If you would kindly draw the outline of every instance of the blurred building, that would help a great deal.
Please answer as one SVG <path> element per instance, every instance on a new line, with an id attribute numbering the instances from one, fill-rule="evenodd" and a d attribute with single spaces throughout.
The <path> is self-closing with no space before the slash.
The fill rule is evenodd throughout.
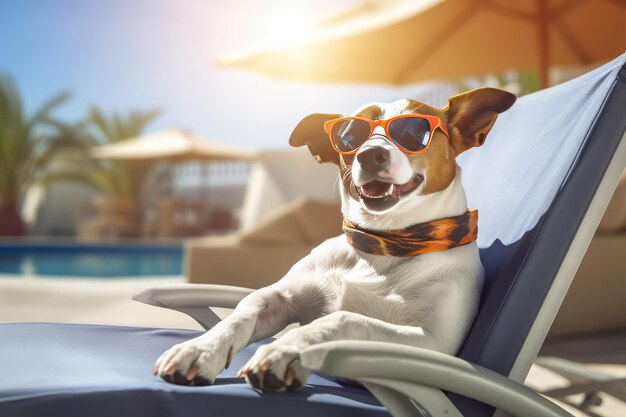
<path id="1" fill-rule="evenodd" d="M 263 151 L 259 152 L 256 161 L 251 165 L 250 180 L 245 196 L 241 214 L 241 230 L 247 230 L 253 226 L 273 211 L 298 198 L 304 198 L 325 201 L 339 201 L 338 176 L 338 168 L 332 164 L 318 164 L 306 149 L 282 149 Z"/>

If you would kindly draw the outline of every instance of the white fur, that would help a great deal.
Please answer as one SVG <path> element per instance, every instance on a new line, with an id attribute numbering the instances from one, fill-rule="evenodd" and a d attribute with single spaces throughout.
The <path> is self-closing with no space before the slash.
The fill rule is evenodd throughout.
<path id="1" fill-rule="evenodd" d="M 479 260 L 477 246 L 473 243 L 444 251 L 428 253 L 414 257 L 390 257 L 365 254 L 351 247 L 343 235 L 326 241 L 301 260 L 277 283 L 257 291 L 242 300 L 232 315 L 198 338 L 176 345 L 161 356 L 155 366 L 155 372 L 163 377 L 176 371 L 193 379 L 196 374 L 211 382 L 226 364 L 229 354 L 234 354 L 251 342 L 274 335 L 290 323 L 299 322 L 301 326 L 293 329 L 272 343 L 260 348 L 243 369 L 249 381 L 258 388 L 269 390 L 289 388 L 292 379 L 304 384 L 310 373 L 299 365 L 299 352 L 310 345 L 333 340 L 364 340 L 393 342 L 432 349 L 451 354 L 457 352 L 475 315 L 483 280 L 483 270 Z M 397 230 L 418 223 L 464 213 L 467 209 L 465 193 L 461 184 L 460 169 L 446 190 L 424 196 L 420 195 L 420 186 L 383 214 L 369 213 L 361 203 L 350 198 L 342 187 L 342 213 L 353 223 L 372 230 Z M 408 181 L 413 174 L 405 156 L 390 144 L 399 154 L 393 153 L 393 176 Z M 355 181 L 361 181 L 362 172 L 358 166 L 353 168 Z M 270 374 L 279 382 L 278 387 L 263 378 Z"/>
<path id="2" fill-rule="evenodd" d="M 361 202 L 351 199 L 343 189 L 343 185 L 341 183 L 342 215 L 352 223 L 371 230 L 400 230 L 416 224 L 438 219 L 462 214 L 467 211 L 467 202 L 461 179 L 461 169 L 457 165 L 457 174 L 449 186 L 440 192 L 426 195 L 420 195 L 423 184 L 418 187 L 412 194 L 402 199 L 398 203 L 386 212 L 373 214 L 366 209 Z"/>
<path id="3" fill-rule="evenodd" d="M 374 133 L 370 139 L 360 148 L 357 154 L 361 153 L 369 149 L 377 147 L 383 148 L 389 150 L 390 156 L 389 171 L 379 171 L 376 175 L 380 178 L 384 178 L 395 179 L 394 183 L 402 184 L 408 182 L 415 174 L 406 156 L 396 147 L 389 142 L 384 136 Z M 361 164 L 354 163 L 351 168 L 353 180 L 356 186 L 361 186 L 374 179 L 373 175 L 362 169 Z"/>

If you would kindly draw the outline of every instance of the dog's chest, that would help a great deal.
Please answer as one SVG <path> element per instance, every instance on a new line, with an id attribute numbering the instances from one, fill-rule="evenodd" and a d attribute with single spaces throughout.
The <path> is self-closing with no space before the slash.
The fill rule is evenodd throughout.
<path id="1" fill-rule="evenodd" d="M 429 303 L 427 299 L 420 300 L 428 292 L 429 278 L 424 271 L 420 272 L 420 261 L 416 259 L 383 259 L 379 257 L 378 262 L 374 262 L 370 259 L 356 258 L 348 258 L 345 263 L 336 263 L 330 268 L 321 271 L 319 278 L 324 286 L 333 294 L 334 304 L 332 310 L 341 310 L 354 312 L 395 324 L 410 324 L 415 317 L 420 307 L 425 307 Z"/>

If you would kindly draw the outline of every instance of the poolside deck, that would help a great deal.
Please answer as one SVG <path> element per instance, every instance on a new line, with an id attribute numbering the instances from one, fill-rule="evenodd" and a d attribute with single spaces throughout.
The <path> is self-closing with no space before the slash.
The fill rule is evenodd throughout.
<path id="1" fill-rule="evenodd" d="M 109 324 L 133 326 L 181 328 L 201 330 L 200 326 L 192 319 L 180 313 L 137 303 L 130 299 L 133 294 L 145 288 L 159 284 L 184 282 L 182 275 L 162 278 L 126 279 L 112 281 L 102 280 L 84 280 L 0 275 L 0 322 L 53 322 Z M 607 334 L 592 334 L 578 337 L 560 338 L 547 341 L 542 350 L 540 359 L 533 365 L 525 384 L 536 391 L 545 392 L 567 387 L 573 382 L 582 383 L 572 376 L 564 377 L 562 372 L 556 372 L 541 364 L 543 357 L 558 357 L 582 363 L 588 371 L 593 372 L 601 379 L 603 374 L 626 379 L 626 331 Z M 571 396 L 557 402 L 575 416 L 608 417 L 626 416 L 625 392 L 623 387 L 617 389 L 610 395 L 603 392 L 598 395 L 603 401 L 598 405 L 592 405 L 584 411 L 572 406 L 582 402 L 583 395 Z M 224 318 L 230 311 L 225 309 L 216 309 L 217 314 Z"/>
<path id="2" fill-rule="evenodd" d="M 131 296 L 145 288 L 159 284 L 184 282 L 183 276 L 151 278 L 140 278 L 108 280 L 102 279 L 81 279 L 43 278 L 20 275 L 0 275 L 0 322 L 59 322 L 93 324 L 111 324 L 131 326 L 183 328 L 201 330 L 200 326 L 191 318 L 177 312 L 145 305 L 131 300 Z"/>

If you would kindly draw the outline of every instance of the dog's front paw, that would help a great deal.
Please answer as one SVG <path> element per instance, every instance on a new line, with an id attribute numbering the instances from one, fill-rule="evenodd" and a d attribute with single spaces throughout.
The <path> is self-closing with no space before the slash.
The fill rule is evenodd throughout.
<path id="1" fill-rule="evenodd" d="M 156 362 L 154 368 L 154 374 L 159 376 L 168 382 L 183 385 L 209 385 L 213 383 L 218 373 L 229 366 L 232 355 L 232 348 L 224 344 L 209 340 L 204 336 L 199 337 L 176 345 L 162 354 Z"/>
<path id="2" fill-rule="evenodd" d="M 302 388 L 310 375 L 310 371 L 302 367 L 300 363 L 300 350 L 296 347 L 275 342 L 270 344 L 259 347 L 255 354 L 239 372 L 239 376 L 245 376 L 246 380 L 251 386 L 264 391 L 273 391 L 298 390 Z"/>

